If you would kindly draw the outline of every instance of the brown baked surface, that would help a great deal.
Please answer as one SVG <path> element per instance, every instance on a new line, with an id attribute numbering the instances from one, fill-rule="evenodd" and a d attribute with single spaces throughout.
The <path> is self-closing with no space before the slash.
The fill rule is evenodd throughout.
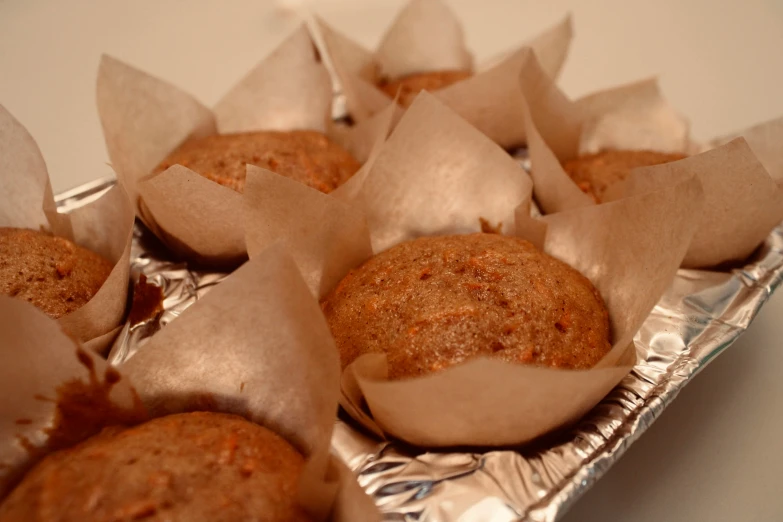
<path id="1" fill-rule="evenodd" d="M 53 318 L 59 318 L 76 310 L 88 302 L 99 290 L 110 274 L 113 264 L 98 254 L 77 245 L 66 239 L 27 229 L 0 227 L 0 294 L 23 299 L 31 303 Z"/>
<path id="2" fill-rule="evenodd" d="M 50 454 L 31 470 L 0 507 L 0 522 L 31 521 L 76 521 L 93 522 L 142 520 L 179 522 L 206 521 L 244 521 L 283 522 L 312 520 L 294 504 L 304 459 L 291 445 L 269 430 L 235 415 L 199 412 L 172 415 L 155 419 L 132 428 L 110 428 L 72 448 Z"/>
<path id="3" fill-rule="evenodd" d="M 405 76 L 395 80 L 383 81 L 379 84 L 379 88 L 389 96 L 394 98 L 399 90 L 398 104 L 406 108 L 410 106 L 415 98 L 422 90 L 426 90 L 430 92 L 436 91 L 468 78 L 472 76 L 472 72 L 460 70 L 447 70 L 441 71 L 419 73 Z"/>
<path id="4" fill-rule="evenodd" d="M 346 181 L 360 168 L 359 162 L 347 151 L 320 132 L 304 130 L 290 131 L 266 131 L 215 135 L 187 140 L 156 167 L 154 173 L 159 173 L 176 164 L 184 166 L 216 182 L 239 192 L 243 192 L 246 178 L 246 164 L 258 166 L 300 182 L 328 194 Z"/>
<path id="5" fill-rule="evenodd" d="M 607 150 L 594 154 L 580 156 L 564 163 L 563 167 L 567 174 L 572 178 L 582 191 L 591 196 L 597 203 L 601 202 L 608 187 L 615 183 L 626 179 L 632 169 L 647 166 L 652 166 L 684 159 L 687 155 L 679 153 L 666 153 L 642 150 Z"/>
<path id="6" fill-rule="evenodd" d="M 509 362 L 565 368 L 590 368 L 610 350 L 608 313 L 600 296 L 588 279 L 569 266 L 536 249 L 532 244 L 519 238 L 480 233 L 461 236 L 425 237 L 400 244 L 375 256 L 348 274 L 321 304 L 339 350 L 343 368 L 361 355 L 376 352 L 387 354 L 389 377 L 393 379 L 431 373 L 480 355 L 498 358 Z"/>

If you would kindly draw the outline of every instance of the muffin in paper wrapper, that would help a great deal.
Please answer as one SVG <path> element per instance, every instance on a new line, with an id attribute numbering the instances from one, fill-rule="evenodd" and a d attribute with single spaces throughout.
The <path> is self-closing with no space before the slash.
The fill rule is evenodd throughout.
<path id="1" fill-rule="evenodd" d="M 26 130 L 4 107 L 0 106 L 0 227 L 26 228 L 36 230 L 45 230 L 56 236 L 62 237 L 99 254 L 111 262 L 113 267 L 107 279 L 95 295 L 82 307 L 58 319 L 61 326 L 92 350 L 103 353 L 121 327 L 126 310 L 129 281 L 129 261 L 134 215 L 130 202 L 122 187 L 114 187 L 97 199 L 67 214 L 58 214 L 46 165 L 35 141 Z"/>
<path id="2" fill-rule="evenodd" d="M 521 95 L 518 83 L 523 49 L 527 46 L 533 48 L 551 77 L 557 76 L 565 60 L 572 35 L 571 21 L 568 17 L 525 44 L 477 67 L 473 63 L 473 57 L 466 47 L 462 26 L 447 6 L 440 0 L 411 0 L 402 10 L 387 31 L 375 52 L 371 52 L 319 20 L 318 25 L 326 50 L 346 99 L 347 110 L 355 122 L 362 122 L 384 108 L 391 99 L 375 85 L 382 79 L 394 79 L 416 73 L 450 70 L 472 71 L 473 76 L 432 93 L 457 113 L 503 147 L 509 148 L 525 144 L 525 132 L 519 101 Z"/>
<path id="3" fill-rule="evenodd" d="M 673 186 L 692 176 L 699 177 L 704 191 L 704 204 L 698 227 L 682 265 L 689 268 L 703 268 L 741 261 L 747 258 L 783 218 L 783 190 L 779 185 L 783 176 L 783 119 L 772 120 L 740 133 L 732 140 L 725 139 L 714 142 L 713 146 L 698 144 L 690 139 L 688 122 L 663 98 L 655 80 L 646 80 L 596 93 L 573 102 L 563 95 L 531 54 L 519 78 L 526 98 L 526 125 L 529 138 L 528 145 L 535 196 L 543 212 L 554 213 L 596 204 L 583 192 L 561 167 L 563 162 L 578 156 L 609 149 L 642 150 L 683 153 L 690 157 L 670 163 L 634 169 L 626 180 L 608 188 L 604 202 Z"/>
<path id="4" fill-rule="evenodd" d="M 601 205 L 576 209 L 536 220 L 530 217 L 531 181 L 523 169 L 495 143 L 465 121 L 430 94 L 420 94 L 384 144 L 380 146 L 361 173 L 329 198 L 312 189 L 307 193 L 293 192 L 290 180 L 278 179 L 273 197 L 265 194 L 270 184 L 248 183 L 247 198 L 273 198 L 280 213 L 274 228 L 297 248 L 297 261 L 316 296 L 323 297 L 350 271 L 373 254 L 420 236 L 481 231 L 480 218 L 500 227 L 503 233 L 522 236 L 585 274 L 602 294 L 610 314 L 613 343 L 611 351 L 592 370 L 576 371 L 514 365 L 482 357 L 425 377 L 387 381 L 384 355 L 372 354 L 359 358 L 343 372 L 341 405 L 354 419 L 379 436 L 393 436 L 412 444 L 429 447 L 469 446 L 503 446 L 523 443 L 578 419 L 614 387 L 636 362 L 632 337 L 672 280 L 695 230 L 703 197 L 699 180 L 692 176 L 671 187 Z M 251 260 L 262 251 L 267 238 L 246 236 Z M 271 174 L 249 166 L 248 178 Z M 318 209 L 300 215 L 292 209 Z M 299 233 L 309 230 L 320 231 L 304 237 Z"/>
<path id="5" fill-rule="evenodd" d="M 51 451 L 72 446 L 112 424 L 131 424 L 174 413 L 205 410 L 238 414 L 279 434 L 308 459 L 300 483 L 299 503 L 318 520 L 345 521 L 380 520 L 375 506 L 358 485 L 349 470 L 328 452 L 339 395 L 339 360 L 323 316 L 290 257 L 279 246 L 271 248 L 243 266 L 153 338 L 132 359 L 116 369 L 86 351 L 60 329 L 58 325 L 26 303 L 0 297 L 0 320 L 5 336 L 0 352 L 3 393 L 3 414 L 0 426 L 4 443 L 0 450 L 0 488 L 5 496 L 35 462 Z M 68 409 L 69 398 L 94 407 Z M 80 391 L 72 398 L 70 390 Z"/>
<path id="6" fill-rule="evenodd" d="M 173 86 L 107 56 L 102 58 L 97 79 L 97 105 L 112 166 L 134 202 L 138 216 L 169 248 L 188 259 L 215 266 L 235 266 L 247 257 L 244 239 L 245 225 L 242 217 L 243 195 L 180 165 L 175 165 L 156 175 L 151 174 L 157 165 L 186 139 L 216 134 L 251 131 L 307 129 L 329 133 L 332 98 L 331 80 L 320 59 L 307 29 L 303 25 L 257 66 L 253 69 L 210 110 L 190 95 Z M 341 135 L 340 142 L 362 162 L 363 141 L 359 139 L 355 151 L 349 136 Z"/>

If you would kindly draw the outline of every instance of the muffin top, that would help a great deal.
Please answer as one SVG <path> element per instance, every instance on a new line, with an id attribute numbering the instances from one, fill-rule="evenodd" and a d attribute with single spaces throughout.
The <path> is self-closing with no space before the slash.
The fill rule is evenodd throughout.
<path id="1" fill-rule="evenodd" d="M 359 162 L 344 149 L 319 132 L 306 130 L 289 131 L 265 131 L 217 135 L 188 139 L 157 166 L 153 173 L 159 173 L 176 164 L 184 166 L 216 182 L 239 192 L 243 192 L 246 178 L 246 164 L 258 166 L 300 182 L 328 194 L 346 181 L 360 168 Z"/>
<path id="2" fill-rule="evenodd" d="M 633 168 L 652 166 L 684 159 L 687 155 L 680 153 L 666 153 L 643 150 L 607 150 L 594 154 L 580 156 L 564 163 L 563 168 L 579 187 L 584 192 L 592 197 L 596 203 L 602 202 L 606 191 L 611 185 L 627 178 Z"/>
<path id="3" fill-rule="evenodd" d="M 161 417 L 131 428 L 112 427 L 74 447 L 50 454 L 35 466 L 0 506 L 0 521 L 76 521 L 91 522 L 145 520 L 181 522 L 222 521 L 304 522 L 311 520 L 295 503 L 299 478 L 304 465 L 303 458 L 291 445 L 269 430 L 235 415 L 198 412 Z"/>
<path id="4" fill-rule="evenodd" d="M 108 277 L 113 267 L 112 263 L 98 254 L 77 245 L 66 239 L 27 229 L 0 227 L 0 293 L 28 301 L 55 319 L 71 313 L 84 305 L 96 294 Z"/>
<path id="5" fill-rule="evenodd" d="M 379 84 L 379 88 L 389 96 L 394 98 L 399 90 L 399 95 L 398 104 L 406 108 L 410 106 L 418 94 L 423 90 L 431 92 L 441 89 L 468 78 L 472 76 L 472 72 L 460 70 L 446 70 L 444 71 L 439 71 L 420 73 L 405 76 L 395 80 L 383 81 Z"/>
<path id="6" fill-rule="evenodd" d="M 477 356 L 487 356 L 514 363 L 575 369 L 590 368 L 611 349 L 608 312 L 600 296 L 588 279 L 566 264 L 542 252 L 523 239 L 493 234 L 478 234 L 456 236 L 424 237 L 400 244 L 375 256 L 348 274 L 321 303 L 340 353 L 343 368 L 365 353 L 386 353 L 390 379 L 416 376 L 438 371 Z"/>

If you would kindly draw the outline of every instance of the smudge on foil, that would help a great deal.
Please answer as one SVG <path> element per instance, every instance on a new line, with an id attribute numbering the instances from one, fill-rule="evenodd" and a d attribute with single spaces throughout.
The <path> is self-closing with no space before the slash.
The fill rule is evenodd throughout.
<path id="1" fill-rule="evenodd" d="M 575 427 L 540 443 L 508 450 L 480 452 L 422 452 L 395 442 L 380 442 L 354 429 L 350 423 L 338 419 L 333 439 L 333 449 L 355 472 L 359 481 L 380 507 L 386 521 L 453 522 L 489 521 L 498 522 L 525 520 L 546 522 L 556 520 L 621 457 L 630 445 L 652 424 L 688 381 L 724 350 L 748 327 L 755 315 L 783 279 L 783 225 L 774 230 L 746 267 L 728 272 L 680 270 L 672 286 L 655 308 L 635 338 L 639 361 L 631 373 Z M 171 261 L 152 235 L 138 224 L 135 231 L 131 263 L 134 279 L 142 273 L 164 290 L 163 312 L 155 319 L 124 329 L 109 354 L 111 364 L 119 364 L 131 357 L 147 339 L 225 278 L 226 274 L 189 270 L 185 263 Z M 58 203 L 64 212 L 99 196 L 115 182 L 105 178 L 58 196 Z"/>

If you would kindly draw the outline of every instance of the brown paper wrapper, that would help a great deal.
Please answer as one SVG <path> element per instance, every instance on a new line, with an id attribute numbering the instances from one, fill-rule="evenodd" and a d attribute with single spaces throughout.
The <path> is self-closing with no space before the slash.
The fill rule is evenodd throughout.
<path id="1" fill-rule="evenodd" d="M 394 102 L 384 99 L 384 109 L 371 117 L 359 123 L 352 125 L 348 125 L 338 122 L 331 126 L 330 137 L 347 150 L 359 161 L 364 164 L 370 160 L 374 151 L 386 138 L 393 127 L 397 124 L 404 113 L 404 109 Z M 337 188 L 334 192 L 339 191 L 347 184 L 352 183 L 357 178 L 356 174 L 343 185 Z"/>
<path id="2" fill-rule="evenodd" d="M 713 140 L 712 145 L 719 146 L 741 136 L 745 139 L 756 157 L 779 186 L 783 183 L 783 153 L 781 153 L 781 142 L 783 142 L 783 116 L 754 126 L 740 132 Z"/>
<path id="3" fill-rule="evenodd" d="M 276 242 L 282 242 L 295 259 L 308 285 L 315 295 L 322 295 L 339 282 L 345 272 L 371 255 L 371 249 L 365 216 L 354 209 L 349 203 L 361 187 L 369 171 L 375 163 L 392 123 L 402 110 L 391 102 L 384 111 L 362 124 L 361 134 L 365 139 L 354 142 L 364 146 L 367 160 L 359 171 L 343 185 L 328 195 L 262 168 L 248 165 L 244 201 L 244 216 L 247 223 L 245 238 L 249 256 L 252 258 Z"/>
<path id="4" fill-rule="evenodd" d="M 740 137 L 720 147 L 683 160 L 658 166 L 634 169 L 620 189 L 623 195 L 641 194 L 665 186 L 670 186 L 687 176 L 698 176 L 704 188 L 705 202 L 698 231 L 694 237 L 682 266 L 689 268 L 709 267 L 728 262 L 738 262 L 747 258 L 764 240 L 771 230 L 783 220 L 783 192 L 756 157 L 744 138 Z"/>
<path id="5" fill-rule="evenodd" d="M 604 90 L 585 96 L 574 103 L 574 109 L 581 113 L 581 133 L 578 154 L 596 153 L 604 149 L 642 149 L 666 152 L 688 152 L 692 145 L 689 135 L 690 126 L 688 121 L 664 98 L 656 78 L 651 78 L 613 88 Z"/>
<path id="6" fill-rule="evenodd" d="M 333 73 L 333 81 L 337 83 L 334 91 L 341 91 L 345 96 L 347 110 L 355 122 L 362 122 L 371 117 L 374 111 L 381 110 L 387 97 L 373 86 L 378 77 L 378 68 L 372 53 L 357 43 L 333 29 L 317 16 L 313 16 L 311 28 L 312 32 L 318 35 L 324 50 L 325 59 L 327 59 Z M 366 107 L 363 101 L 366 97 L 370 97 L 371 107 Z M 354 78 L 355 82 L 343 81 L 344 78 Z"/>
<path id="7" fill-rule="evenodd" d="M 400 242 L 418 236 L 480 231 L 480 217 L 506 230 L 513 229 L 515 208 L 529 200 L 532 188 L 530 180 L 515 160 L 489 139 L 462 119 L 431 94 L 424 93 L 417 99 L 397 126 L 371 165 L 359 191 L 346 199 L 363 212 L 370 228 L 373 250 L 380 251 Z"/>
<path id="8" fill-rule="evenodd" d="M 770 173 L 779 180 L 783 173 L 783 156 L 779 148 L 783 135 L 781 120 L 774 120 L 745 131 L 751 144 L 734 141 L 710 151 L 689 139 L 689 124 L 663 97 L 655 80 L 646 80 L 593 94 L 572 103 L 562 94 L 550 79 L 530 86 L 525 79 L 542 73 L 541 69 L 532 56 L 526 65 L 521 80 L 530 116 L 526 120 L 535 196 L 542 210 L 547 214 L 594 205 L 563 170 L 561 163 L 579 155 L 607 149 L 653 150 L 694 154 L 687 159 L 658 166 L 635 169 L 626 181 L 610 188 L 605 197 L 607 201 L 673 186 L 687 178 L 697 176 L 703 185 L 705 204 L 699 226 L 683 262 L 684 267 L 701 268 L 745 260 L 783 218 L 783 193 Z"/>
<path id="9" fill-rule="evenodd" d="M 344 94 L 349 112 L 355 121 L 361 122 L 384 108 L 390 99 L 374 85 L 379 78 L 396 78 L 415 73 L 450 69 L 473 70 L 471 56 L 465 45 L 462 28 L 450 10 L 438 0 L 412 0 L 392 24 L 375 53 L 365 50 L 320 20 L 318 25 Z M 503 147 L 513 147 L 525 144 L 525 131 L 519 108 L 520 93 L 518 81 L 523 61 L 520 55 L 526 47 L 531 47 L 540 58 L 548 75 L 556 78 L 565 60 L 572 35 L 571 18 L 567 18 L 517 49 L 504 53 L 503 59 L 493 59 L 488 64 L 478 67 L 474 76 L 443 89 L 436 91 L 436 95 L 452 109 Z"/>
<path id="10" fill-rule="evenodd" d="M 22 125 L 0 105 L 0 226 L 48 230 L 53 234 L 70 240 L 103 256 L 114 264 L 112 271 L 96 295 L 81 308 L 59 319 L 59 323 L 72 335 L 99 352 L 104 351 L 113 338 L 112 332 L 120 325 L 126 309 L 129 274 L 130 247 L 134 217 L 128 198 L 121 187 L 114 187 L 99 198 L 68 214 L 58 214 L 56 207 L 46 165 L 34 140 Z"/>
<path id="11" fill-rule="evenodd" d="M 167 155 L 188 137 L 227 132 L 308 129 L 326 131 L 331 109 L 331 81 L 317 54 L 307 29 L 303 26 L 243 78 L 211 111 L 191 96 L 175 87 L 109 57 L 103 57 L 98 73 L 97 98 L 99 112 L 112 165 L 137 207 L 137 214 L 152 231 L 177 253 L 193 260 L 213 265 L 236 265 L 246 257 L 242 209 L 242 195 L 207 179 L 185 167 L 176 165 L 157 175 L 149 174 Z"/>
<path id="12" fill-rule="evenodd" d="M 416 73 L 438 70 L 473 70 L 473 58 L 466 46 L 464 32 L 460 22 L 446 4 L 439 0 L 411 0 L 400 12 L 384 35 L 374 55 L 381 77 L 396 78 Z"/>
<path id="13" fill-rule="evenodd" d="M 130 360 L 119 369 L 121 376 L 110 392 L 110 398 L 120 409 L 140 400 L 149 416 L 204 409 L 241 415 L 282 435 L 309 459 L 301 482 L 300 502 L 320 520 L 379 520 L 378 512 L 344 467 L 329 456 L 329 445 L 337 407 L 339 371 L 337 354 L 323 316 L 290 257 L 280 248 L 273 248 L 243 266 L 154 337 Z M 46 427 L 51 421 L 56 404 L 35 397 L 54 397 L 67 381 L 85 381 L 86 367 L 74 357 L 76 346 L 54 323 L 24 303 L 0 298 L 0 321 L 8 322 L 9 342 L 3 345 L 0 356 L 8 359 L 0 372 L 8 372 L 1 385 L 7 387 L 2 425 L 7 443 L 0 448 L 3 465 L 0 477 L 5 488 L 48 449 Z M 98 377 L 106 370 L 104 361 L 93 360 Z M 20 435 L 26 438 L 24 446 L 16 443 Z M 93 434 L 103 425 L 96 423 Z M 30 420 L 20 425 L 16 419 Z"/>
<path id="14" fill-rule="evenodd" d="M 361 424 L 378 435 L 387 434 L 420 446 L 441 447 L 460 445 L 501 446 L 522 443 L 578 419 L 626 375 L 636 360 L 631 339 L 675 275 L 696 227 L 702 194 L 700 182 L 693 177 L 667 188 L 599 206 L 591 206 L 534 220 L 529 215 L 531 183 L 525 172 L 502 149 L 427 93 L 418 97 L 373 159 L 360 185 L 344 197 L 357 221 L 364 214 L 372 252 L 356 237 L 334 249 L 302 249 L 300 258 L 306 267 L 342 266 L 342 276 L 371 254 L 419 236 L 480 231 L 480 217 L 500 226 L 502 232 L 526 237 L 587 275 L 600 291 L 610 312 L 614 343 L 611 352 L 591 371 L 570 371 L 512 365 L 489 359 L 477 359 L 429 377 L 388 382 L 384 356 L 375 354 L 362 357 L 343 372 L 341 405 Z M 324 203 L 333 206 L 299 222 L 302 230 L 315 229 L 320 217 L 347 211 L 332 199 Z M 337 270 L 319 280 L 317 270 L 308 269 L 312 287 L 322 296 L 332 288 Z M 360 235 L 358 227 L 349 233 Z"/>

